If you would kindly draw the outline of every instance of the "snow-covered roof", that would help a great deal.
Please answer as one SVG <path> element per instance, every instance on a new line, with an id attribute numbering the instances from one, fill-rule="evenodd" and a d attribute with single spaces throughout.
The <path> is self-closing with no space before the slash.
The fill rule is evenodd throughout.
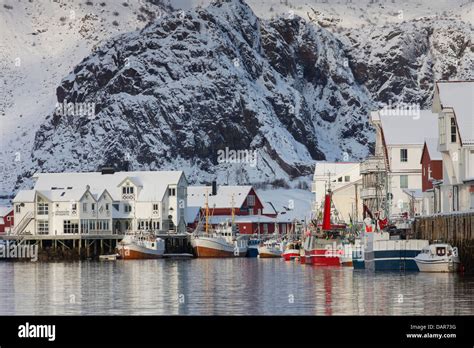
<path id="1" fill-rule="evenodd" d="M 329 172 L 330 176 L 337 176 L 351 170 L 356 166 L 360 166 L 360 163 L 356 162 L 334 162 L 321 161 L 317 162 L 316 161 L 314 176 L 327 176 Z"/>
<path id="2" fill-rule="evenodd" d="M 25 202 L 34 202 L 35 198 L 36 192 L 35 190 L 19 190 L 17 194 L 13 200 L 14 203 Z"/>
<path id="3" fill-rule="evenodd" d="M 200 206 L 187 206 L 185 210 L 185 220 L 187 223 L 191 223 L 195 221 L 199 218 L 199 212 L 201 208 Z"/>
<path id="4" fill-rule="evenodd" d="M 455 115 L 462 142 L 466 144 L 474 144 L 474 81 L 441 81 L 436 83 L 439 94 L 440 101 L 443 108 L 453 108 Z"/>
<path id="5" fill-rule="evenodd" d="M 208 196 L 208 204 L 210 208 L 231 208 L 232 206 L 235 208 L 240 208 L 244 203 L 246 198 L 253 186 L 217 186 L 217 193 L 214 197 L 212 194 L 212 186 L 188 186 L 187 192 L 188 204 L 190 206 L 197 206 L 204 207 L 206 200 L 206 193 Z"/>
<path id="6" fill-rule="evenodd" d="M 389 146 L 392 145 L 423 145 L 426 137 L 436 137 L 438 134 L 438 115 L 431 112 L 431 110 L 420 110 L 419 114 L 407 116 L 402 113 L 392 112 L 390 110 L 386 110 L 386 112 L 379 112 L 379 115 L 384 136 L 385 143 Z"/>
<path id="7" fill-rule="evenodd" d="M 0 206 L 0 217 L 3 217 L 7 215 L 11 212 L 13 208 L 10 206 Z"/>
<path id="8" fill-rule="evenodd" d="M 442 157 L 441 152 L 438 151 L 438 138 L 426 138 L 425 141 L 426 146 L 431 160 L 442 160 Z"/>
<path id="9" fill-rule="evenodd" d="M 116 172 L 112 174 L 103 174 L 100 172 L 78 173 L 58 173 L 36 174 L 37 179 L 34 189 L 40 191 L 47 191 L 58 192 L 71 191 L 71 196 L 77 197 L 79 194 L 83 194 L 89 185 L 90 193 L 99 197 L 106 189 L 114 200 L 121 200 L 121 194 L 120 185 L 127 178 L 136 185 L 142 187 L 138 194 L 138 200 L 143 201 L 161 201 L 169 185 L 178 184 L 182 176 L 184 175 L 182 171 L 143 171 L 141 172 Z M 50 193 L 56 197 L 55 193 Z"/>
<path id="10" fill-rule="evenodd" d="M 277 219 L 261 215 L 247 215 L 243 216 L 234 216 L 234 222 L 237 223 L 273 223 L 277 222 Z M 209 222 L 211 224 L 216 224 L 223 223 L 227 221 L 232 221 L 232 216 L 228 215 L 218 215 L 210 217 Z"/>
<path id="11" fill-rule="evenodd" d="M 278 188 L 280 189 L 262 190 L 257 190 L 257 193 L 262 201 L 271 202 L 278 214 L 276 219 L 280 222 L 292 222 L 295 220 L 303 220 L 311 214 L 311 207 L 313 195 L 310 191 L 298 189 L 288 189 Z"/>

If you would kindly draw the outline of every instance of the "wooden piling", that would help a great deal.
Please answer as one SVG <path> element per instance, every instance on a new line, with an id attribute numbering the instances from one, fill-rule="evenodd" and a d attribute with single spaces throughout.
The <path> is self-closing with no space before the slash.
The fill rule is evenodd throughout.
<path id="1" fill-rule="evenodd" d="M 446 215 L 437 215 L 422 217 L 417 217 L 412 225 L 413 233 L 417 238 L 426 239 L 432 243 L 437 240 L 445 242 L 457 247 L 465 273 L 474 274 L 474 212 L 461 213 Z"/>

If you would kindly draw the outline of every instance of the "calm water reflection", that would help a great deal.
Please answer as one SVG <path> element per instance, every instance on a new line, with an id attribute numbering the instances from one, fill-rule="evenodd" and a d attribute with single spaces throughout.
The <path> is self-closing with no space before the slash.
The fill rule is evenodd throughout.
<path id="1" fill-rule="evenodd" d="M 304 315 L 461 315 L 474 314 L 474 278 L 452 274 L 396 273 L 373 273 L 346 268 L 334 269 L 322 269 L 281 260 L 237 259 L 205 260 L 205 259 L 175 261 L 165 260 L 67 263 L 16 263 L 0 262 L 0 315 L 93 315 L 97 314 L 114 315 L 172 315 L 176 314 L 195 315 L 269 315 L 273 314 Z"/>

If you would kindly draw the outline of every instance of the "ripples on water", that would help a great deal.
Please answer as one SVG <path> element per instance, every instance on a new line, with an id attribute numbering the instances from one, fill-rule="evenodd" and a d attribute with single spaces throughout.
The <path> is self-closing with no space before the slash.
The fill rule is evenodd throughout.
<path id="1" fill-rule="evenodd" d="M 450 274 L 406 273 L 377 273 L 349 268 L 324 269 L 276 259 L 238 259 L 153 260 L 135 261 L 60 263 L 22 263 L 0 262 L 0 315 L 177 315 L 369 315 L 474 315 L 474 278 Z"/>

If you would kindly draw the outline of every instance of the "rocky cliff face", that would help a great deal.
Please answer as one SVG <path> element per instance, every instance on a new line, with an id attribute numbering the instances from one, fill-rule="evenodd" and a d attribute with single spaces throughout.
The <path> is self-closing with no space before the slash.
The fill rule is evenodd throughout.
<path id="1" fill-rule="evenodd" d="M 369 154 L 374 135 L 368 121 L 368 111 L 387 102 L 417 102 L 426 108 L 430 103 L 434 79 L 470 78 L 472 70 L 472 46 L 469 40 L 470 25 L 463 22 L 439 21 L 435 18 L 336 33 L 296 17 L 261 21 L 243 1 L 233 0 L 214 3 L 207 8 L 175 13 L 155 21 L 140 31 L 122 35 L 107 42 L 81 63 L 65 78 L 57 89 L 58 103 L 94 104 L 93 112 L 79 115 L 57 111 L 49 116 L 36 135 L 29 165 L 16 184 L 35 171 L 93 170 L 105 165 L 113 165 L 120 169 L 130 165 L 135 169 L 184 169 L 191 182 L 217 179 L 222 182 L 258 182 L 310 174 L 315 160 L 357 160 Z M 230 150 L 256 151 L 258 162 L 233 163 L 232 157 L 223 163 L 217 154 L 226 148 Z"/>

